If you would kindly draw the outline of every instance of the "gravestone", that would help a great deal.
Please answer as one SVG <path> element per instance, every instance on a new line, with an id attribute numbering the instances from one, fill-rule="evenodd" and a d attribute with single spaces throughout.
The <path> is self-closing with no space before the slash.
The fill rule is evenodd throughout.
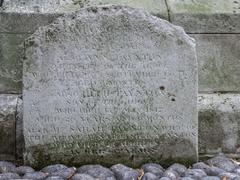
<path id="1" fill-rule="evenodd" d="M 25 146 L 24 158 L 26 164 L 38 167 L 51 163 L 62 163 L 76 165 L 91 163 L 98 163 L 109 166 L 113 164 L 120 163 L 136 167 L 145 162 L 161 162 L 161 164 L 169 164 L 174 161 L 185 163 L 190 163 L 197 160 L 198 149 L 197 116 L 197 65 L 194 41 L 180 28 L 142 11 L 128 7 L 116 6 L 104 6 L 87 8 L 75 13 L 61 17 L 52 24 L 41 28 L 25 41 L 25 51 L 23 79 L 24 83 L 23 96 L 23 115 Z"/>

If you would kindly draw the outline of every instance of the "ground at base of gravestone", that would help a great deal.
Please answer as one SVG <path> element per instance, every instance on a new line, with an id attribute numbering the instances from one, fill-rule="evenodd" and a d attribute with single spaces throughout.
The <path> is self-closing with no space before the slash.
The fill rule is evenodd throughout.
<path id="1" fill-rule="evenodd" d="M 39 171 L 37 171 L 32 168 L 28 166 L 17 166 L 12 163 L 4 161 L 0 161 L 0 180 L 18 179 L 33 180 L 240 180 L 240 164 L 239 162 L 229 158 L 222 154 L 221 154 L 214 157 L 203 162 L 194 163 L 191 167 L 187 167 L 181 164 L 176 163 L 167 168 L 164 168 L 159 164 L 152 163 L 144 164 L 138 169 L 133 169 L 122 164 L 118 164 L 114 165 L 110 168 L 107 168 L 100 165 L 84 165 L 80 167 L 68 167 L 62 164 L 48 165 L 50 166 L 45 167 Z"/>

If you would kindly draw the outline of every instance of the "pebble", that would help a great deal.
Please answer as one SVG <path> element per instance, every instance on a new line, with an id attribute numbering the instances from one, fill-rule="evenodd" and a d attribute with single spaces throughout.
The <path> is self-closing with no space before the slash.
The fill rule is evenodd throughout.
<path id="1" fill-rule="evenodd" d="M 187 169 L 187 167 L 179 163 L 175 163 L 170 166 L 165 170 L 160 164 L 152 163 L 143 164 L 139 169 L 134 169 L 130 167 L 126 166 L 122 164 L 118 164 L 114 165 L 110 168 L 105 167 L 101 165 L 83 165 L 77 169 L 74 167 L 68 167 L 62 164 L 58 164 L 50 165 L 45 167 L 39 171 L 35 171 L 32 167 L 26 166 L 22 166 L 16 167 L 16 165 L 10 162 L 0 161 L 0 180 L 8 180 L 12 179 L 23 180 L 87 180 L 154 180 L 240 180 L 240 168 L 239 164 L 235 161 L 223 155 L 219 155 L 204 162 L 199 162 L 192 165 L 192 168 Z"/>
<path id="2" fill-rule="evenodd" d="M 186 166 L 185 166 L 181 164 L 176 163 L 172 165 L 166 170 L 171 170 L 177 172 L 179 176 L 184 176 L 185 173 L 187 169 Z"/>
<path id="3" fill-rule="evenodd" d="M 4 161 L 0 161 L 0 173 L 4 173 L 11 172 L 15 173 L 16 171 L 16 167 L 13 163 Z"/>
<path id="4" fill-rule="evenodd" d="M 167 177 L 173 180 L 177 180 L 179 177 L 178 173 L 172 170 L 166 170 L 163 175 L 165 177 Z"/>
<path id="5" fill-rule="evenodd" d="M 163 177 L 161 178 L 159 179 L 161 180 L 172 180 L 168 177 Z"/>
<path id="6" fill-rule="evenodd" d="M 65 179 L 69 179 L 70 178 L 75 174 L 76 168 L 64 168 L 66 169 L 61 169 L 50 174 L 53 176 L 57 176 L 61 177 Z"/>
<path id="7" fill-rule="evenodd" d="M 94 180 L 96 179 L 91 176 L 87 174 L 75 174 L 72 178 L 72 180 Z"/>
<path id="8" fill-rule="evenodd" d="M 43 180 L 49 175 L 47 173 L 39 172 L 34 172 L 30 173 L 26 173 L 23 177 L 23 179 L 30 179 L 39 180 Z"/>
<path id="9" fill-rule="evenodd" d="M 46 180 L 65 180 L 65 178 L 58 176 L 50 176 L 45 179 Z"/>
<path id="10" fill-rule="evenodd" d="M 3 173 L 1 174 L 0 175 L 0 180 L 7 180 L 16 179 L 20 179 L 20 176 L 18 174 L 14 173 Z"/>
<path id="11" fill-rule="evenodd" d="M 63 169 L 67 169 L 68 167 L 64 165 L 60 164 L 56 164 L 54 165 L 50 165 L 42 169 L 41 172 L 52 174 L 53 173 Z"/>
<path id="12" fill-rule="evenodd" d="M 224 178 L 228 180 L 232 180 L 240 177 L 238 175 L 233 173 L 230 173 L 226 172 L 228 173 L 223 173 L 218 176 L 222 179 L 224 179 Z"/>
<path id="13" fill-rule="evenodd" d="M 149 172 L 157 176 L 158 177 L 162 177 L 164 172 L 164 169 L 161 165 L 153 163 L 150 163 L 142 165 L 141 169 L 143 169 L 144 173 L 148 173 Z"/>
<path id="14" fill-rule="evenodd" d="M 148 172 L 145 174 L 144 175 L 141 180 L 159 180 L 159 179 L 155 174 Z"/>
<path id="15" fill-rule="evenodd" d="M 205 176 L 207 177 L 203 177 L 202 180 L 221 180 L 219 177 L 215 176 Z"/>
<path id="16" fill-rule="evenodd" d="M 20 166 L 16 168 L 16 173 L 17 173 L 21 176 L 23 176 L 27 173 L 31 173 L 36 171 L 31 167 L 27 166 Z"/>
<path id="17" fill-rule="evenodd" d="M 114 172 L 116 179 L 121 180 L 138 180 L 138 178 L 140 175 L 140 173 L 138 171 L 124 165 L 120 164 L 117 164 L 113 166 L 112 165 L 111 170 Z"/>
<path id="18" fill-rule="evenodd" d="M 185 173 L 185 177 L 190 177 L 194 179 L 200 179 L 208 175 L 201 169 L 188 169 Z"/>
<path id="19" fill-rule="evenodd" d="M 181 180 L 195 180 L 193 178 L 189 177 L 182 177 Z"/>
<path id="20" fill-rule="evenodd" d="M 236 164 L 230 159 L 223 155 L 219 155 L 215 157 L 208 160 L 207 159 L 207 164 L 211 166 L 215 166 L 228 172 L 230 172 L 234 170 L 237 166 L 237 164 Z"/>
<path id="21" fill-rule="evenodd" d="M 220 174 L 225 172 L 224 170 L 217 167 L 211 166 L 208 165 L 202 162 L 197 163 L 193 164 L 192 169 L 200 169 L 204 171 L 208 176 L 218 176 Z"/>
<path id="22" fill-rule="evenodd" d="M 234 173 L 240 176 L 240 167 L 238 167 L 231 172 Z"/>
<path id="23" fill-rule="evenodd" d="M 113 172 L 111 170 L 100 165 L 84 165 L 77 169 L 77 173 L 81 173 L 90 175 L 91 176 L 100 180 L 116 180 L 116 179 Z"/>

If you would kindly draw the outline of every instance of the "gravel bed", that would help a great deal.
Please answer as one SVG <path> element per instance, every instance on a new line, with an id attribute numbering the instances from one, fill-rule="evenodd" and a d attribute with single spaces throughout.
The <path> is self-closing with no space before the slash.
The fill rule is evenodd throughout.
<path id="1" fill-rule="evenodd" d="M 56 164 L 45 167 L 39 171 L 35 170 L 31 167 L 27 166 L 17 166 L 12 163 L 4 161 L 0 161 L 0 180 L 18 179 L 33 180 L 240 180 L 240 166 L 238 162 L 226 157 L 226 156 L 222 154 L 207 160 L 204 162 L 199 162 L 194 164 L 190 167 L 187 167 L 181 164 L 176 163 L 165 169 L 159 164 L 154 163 L 150 163 L 142 165 L 139 169 L 135 169 L 126 166 L 122 164 L 116 164 L 109 168 L 98 165 L 84 165 L 80 167 L 68 167 L 62 164 Z"/>

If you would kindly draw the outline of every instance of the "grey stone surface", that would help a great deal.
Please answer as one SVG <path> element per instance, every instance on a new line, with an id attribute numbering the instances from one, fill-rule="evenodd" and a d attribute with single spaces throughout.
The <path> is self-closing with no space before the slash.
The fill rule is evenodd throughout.
<path id="1" fill-rule="evenodd" d="M 239 148 L 240 140 L 239 132 L 240 124 L 239 126 L 240 110 L 240 95 L 236 94 L 200 94 L 198 98 L 199 120 L 199 150 L 201 154 L 213 154 L 217 153 L 222 152 L 230 154 L 238 154 L 239 157 L 240 150 Z"/>
<path id="2" fill-rule="evenodd" d="M 31 13 L 19 13 L 15 12 L 15 13 L 0 12 L 0 22 L 1 24 L 0 29 L 0 33 L 17 34 L 31 34 L 35 32 L 40 26 L 46 25 L 50 23 L 62 14 L 54 13 L 56 14 L 51 14 Z"/>
<path id="3" fill-rule="evenodd" d="M 126 7 L 114 6 L 94 7 L 81 10 L 77 13 L 60 18 L 52 24 L 41 28 L 25 42 L 24 79 L 23 101 L 24 113 L 24 132 L 26 148 L 25 155 L 25 163 L 41 166 L 41 158 L 48 159 L 45 163 L 57 161 L 67 163 L 102 163 L 108 165 L 120 162 L 133 166 L 138 166 L 144 161 L 150 161 L 152 156 L 156 160 L 169 163 L 174 160 L 178 160 L 183 163 L 197 161 L 197 68 L 195 46 L 193 39 L 186 35 L 182 29 L 142 11 Z"/>
<path id="4" fill-rule="evenodd" d="M 240 116 L 240 96 L 237 94 L 199 94 L 199 106 L 199 139 L 200 155 L 212 155 L 220 152 L 224 152 L 236 157 L 240 157 L 239 152 L 240 154 L 239 146 L 240 142 L 238 133 L 239 129 L 238 121 Z M 16 150 L 19 155 L 17 159 L 21 159 L 23 144 L 24 146 L 22 131 L 22 105 L 21 107 L 22 100 L 18 99 L 20 106 L 17 114 L 16 129 L 16 141 L 17 145 Z M 218 169 L 212 168 L 208 170 L 214 174 L 207 174 L 212 175 L 218 173 Z M 5 127 L 6 131 L 14 133 L 12 128 L 12 126 Z M 8 149 L 14 152 L 14 145 L 12 145 Z M 5 155 L 5 158 L 10 159 L 14 159 L 13 155 L 10 157 Z"/>
<path id="5" fill-rule="evenodd" d="M 16 139 L 15 153 L 16 159 L 19 163 L 20 164 L 24 163 L 23 162 L 23 154 L 24 144 L 23 129 L 23 105 L 22 98 L 21 94 L 18 98 L 17 102 L 16 115 L 16 125 L 15 129 Z"/>
<path id="6" fill-rule="evenodd" d="M 199 63 L 199 91 L 240 91 L 239 72 L 239 62 L 240 34 L 235 34 L 240 28 L 234 24 L 239 22 L 239 13 L 238 7 L 240 3 L 235 3 L 239 1 L 221 0 L 222 1 L 214 0 L 194 1 L 186 0 L 182 1 L 178 0 L 176 1 L 169 0 L 168 4 L 169 8 L 181 14 L 176 13 L 176 24 L 183 26 L 192 26 L 188 29 L 196 28 L 201 34 L 192 34 L 191 36 L 196 38 Z M 48 24 L 58 17 L 62 14 L 77 10 L 85 6 L 109 4 L 123 4 L 138 8 L 142 8 L 155 15 L 162 18 L 168 19 L 166 5 L 164 1 L 154 0 L 92 0 L 76 1 L 74 4 L 72 0 L 24 0 L 20 1 L 16 0 L 6 0 L 0 14 L 0 41 L 5 42 L 0 44 L 0 62 L 2 65 L 0 68 L 0 93 L 21 93 L 22 88 L 21 83 L 22 65 L 19 57 L 18 46 L 23 39 L 36 30 L 40 26 Z M 213 29 L 217 33 L 225 33 L 223 34 L 212 34 Z M 234 16 L 233 12 L 236 8 L 237 10 Z M 229 27 L 236 30 L 229 31 Z M 200 23 L 200 29 L 196 24 Z M 227 27 L 222 29 L 222 26 Z M 209 34 L 202 34 L 204 32 Z M 232 34 L 225 34 L 227 33 L 234 33 Z"/>
<path id="7" fill-rule="evenodd" d="M 144 9 L 152 14 L 165 19 L 168 19 L 168 12 L 165 0 L 147 0 L 149 1 L 143 0 L 40 0 L 42 1 L 36 0 L 4 0 L 4 3 L 0 11 L 6 12 L 29 13 L 41 13 L 43 14 L 48 13 L 52 14 L 59 13 L 65 13 L 72 12 L 84 7 L 91 6 L 111 5 L 125 5 L 136 8 Z"/>
<path id="8" fill-rule="evenodd" d="M 170 10 L 170 21 L 174 24 L 184 27 L 185 31 L 188 33 L 240 33 L 240 20 L 239 22 L 240 14 L 240 0 L 167 0 L 167 3 Z"/>
<path id="9" fill-rule="evenodd" d="M 240 34 L 191 34 L 190 36 L 196 39 L 197 49 L 197 53 L 199 72 L 199 92 L 240 92 L 240 70 L 239 72 L 240 66 Z"/>
<path id="10" fill-rule="evenodd" d="M 0 30 L 0 65 L 1 63 L 0 70 L 0 93 L 14 93 L 14 94 L 22 92 L 22 69 L 21 52 L 22 50 L 20 46 L 24 39 L 28 37 L 32 33 L 40 26 L 48 24 L 58 17 L 60 14 L 32 14 L 10 13 L 0 13 L 0 25 L 1 23 Z"/>
<path id="11" fill-rule="evenodd" d="M 18 47 L 27 36 L 26 34 L 16 34 L 0 33 L 0 65 L 1 63 L 0 70 L 0 93 L 20 93 L 22 90 L 22 64 L 20 60 L 20 48 Z M 0 22 L 1 24 L 1 19 Z"/>
<path id="12" fill-rule="evenodd" d="M 0 97 L 0 160 L 14 160 L 15 158 L 15 128 L 16 116 L 15 118 L 16 112 L 17 100 L 18 96 L 16 95 L 7 95 L 1 94 Z"/>

